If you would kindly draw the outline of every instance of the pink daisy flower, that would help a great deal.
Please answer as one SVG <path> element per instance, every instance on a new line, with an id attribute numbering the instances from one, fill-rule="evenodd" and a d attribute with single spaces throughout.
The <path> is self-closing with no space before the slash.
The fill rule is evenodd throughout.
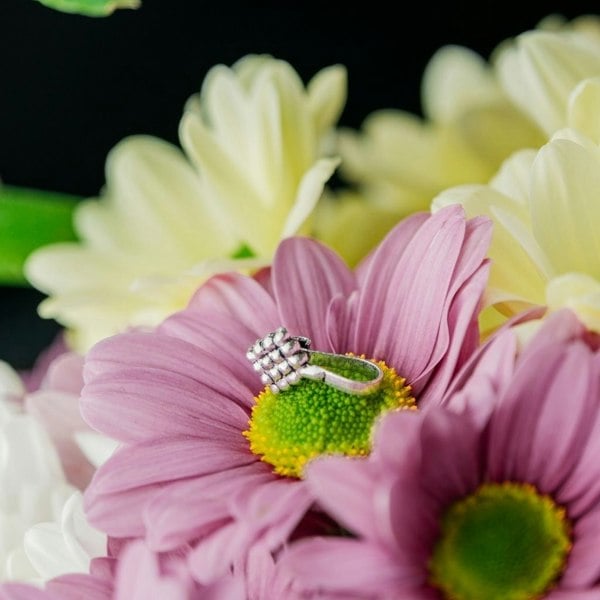
<path id="1" fill-rule="evenodd" d="M 59 600 L 58 597 L 32 586 L 21 584 L 8 584 L 0 586 L 0 600 Z"/>
<path id="2" fill-rule="evenodd" d="M 163 600 L 245 600 L 246 596 L 243 580 L 227 577 L 206 587 L 200 586 L 193 581 L 185 564 L 182 560 L 175 559 L 167 561 L 159 560 L 158 556 L 149 551 L 143 542 L 134 542 L 127 547 L 123 554 L 118 566 L 113 600 L 146 600 L 150 598 L 159 598 Z"/>
<path id="3" fill-rule="evenodd" d="M 278 567 L 304 593 L 322 593 L 329 597 L 357 594 L 363 598 L 399 598 L 415 600 L 538 600 L 570 600 L 600 598 L 600 368 L 599 339 L 585 333 L 570 313 L 555 314 L 512 367 L 500 368 L 508 377 L 502 382 L 490 377 L 485 367 L 461 393 L 474 396 L 493 395 L 495 407 L 486 423 L 481 417 L 474 420 L 439 407 L 419 413 L 395 413 L 383 419 L 376 433 L 374 450 L 368 459 L 351 461 L 327 456 L 308 465 L 306 481 L 323 507 L 356 538 L 313 538 L 292 545 Z"/>
<path id="4" fill-rule="evenodd" d="M 65 575 L 50 581 L 44 590 L 31 586 L 19 584 L 7 584 L 0 586 L 0 600 L 147 600 L 155 598 L 162 600 L 247 600 L 245 582 L 239 577 L 228 576 L 207 586 L 201 586 L 192 579 L 183 556 L 159 556 L 151 552 L 142 541 L 134 541 L 126 546 L 116 562 L 116 576 L 110 571 L 101 572 L 98 568 L 93 575 L 77 574 Z"/>
<path id="5" fill-rule="evenodd" d="M 194 547 L 188 556 L 194 577 L 201 582 L 212 580 L 244 556 L 257 541 L 274 550 L 288 539 L 314 501 L 301 477 L 305 462 L 323 453 L 367 454 L 370 450 L 372 425 L 382 412 L 437 402 L 478 343 L 477 314 L 489 271 L 485 257 L 490 237 L 490 222 L 480 218 L 467 221 L 460 207 L 450 207 L 431 216 L 422 213 L 401 222 L 354 273 L 336 254 L 316 241 L 300 238 L 287 239 L 279 247 L 272 267 L 254 278 L 236 274 L 218 275 L 201 287 L 186 310 L 170 318 L 153 333 L 127 333 L 105 340 L 93 348 L 86 358 L 81 406 L 84 418 L 96 429 L 125 444 L 97 473 L 86 494 L 88 517 L 97 527 L 116 537 L 145 537 L 153 551 L 170 551 L 185 543 Z M 364 398 L 345 393 L 321 382 L 305 380 L 276 395 L 263 386 L 244 355 L 254 341 L 284 324 L 292 335 L 310 337 L 314 350 L 362 355 L 379 363 L 384 375 L 380 389 Z"/>

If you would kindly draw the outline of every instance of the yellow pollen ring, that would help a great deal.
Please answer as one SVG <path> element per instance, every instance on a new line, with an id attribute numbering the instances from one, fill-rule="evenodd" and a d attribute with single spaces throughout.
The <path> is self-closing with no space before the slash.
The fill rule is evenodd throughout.
<path id="1" fill-rule="evenodd" d="M 348 393 L 319 381 L 304 379 L 285 390 L 274 393 L 268 386 L 256 397 L 248 428 L 243 434 L 249 442 L 251 451 L 273 467 L 275 472 L 284 476 L 301 478 L 304 465 L 313 458 L 326 454 L 342 454 L 348 456 L 364 456 L 369 454 L 371 449 L 371 433 L 375 422 L 382 414 L 394 410 L 416 410 L 416 403 L 404 378 L 399 376 L 393 368 L 389 367 L 382 361 L 372 361 L 382 372 L 381 382 L 376 390 L 368 394 L 359 395 Z M 362 375 L 356 371 L 357 361 L 340 362 L 340 375 L 347 378 L 364 377 L 364 366 Z"/>

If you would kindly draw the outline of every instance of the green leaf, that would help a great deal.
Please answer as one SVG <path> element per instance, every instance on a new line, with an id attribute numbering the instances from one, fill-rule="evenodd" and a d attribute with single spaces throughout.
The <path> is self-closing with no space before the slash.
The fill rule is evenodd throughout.
<path id="1" fill-rule="evenodd" d="M 23 264 L 30 253 L 39 247 L 53 242 L 70 241 L 77 239 L 72 224 L 73 211 L 79 199 L 68 195 L 10 186 L 0 186 L 0 285 L 27 285 L 23 272 Z"/>
<path id="2" fill-rule="evenodd" d="M 72 13 L 95 17 L 101 17 L 111 15 L 117 8 L 129 8 L 134 9 L 140 6 L 142 0 L 37 0 L 42 4 L 46 6 L 63 12 Z"/>

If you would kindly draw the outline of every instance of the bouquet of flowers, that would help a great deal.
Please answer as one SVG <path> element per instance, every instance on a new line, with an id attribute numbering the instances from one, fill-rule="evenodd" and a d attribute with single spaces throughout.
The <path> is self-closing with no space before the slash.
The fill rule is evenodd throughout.
<path id="1" fill-rule="evenodd" d="M 65 330 L 27 374 L 0 364 L 0 600 L 277 600 L 281 599 L 590 600 L 600 598 L 600 20 L 588 15 L 569 22 L 552 14 L 537 27 L 499 45 L 488 62 L 466 48 L 448 45 L 435 53 L 424 74 L 423 118 L 397 110 L 372 113 L 358 132 L 336 125 L 347 98 L 344 66 L 328 66 L 304 83 L 290 64 L 267 55 L 246 55 L 232 66 L 215 65 L 185 107 L 180 126 L 181 148 L 149 136 L 127 137 L 107 157 L 106 184 L 98 198 L 77 202 L 4 186 L 0 202 L 12 233 L 0 262 L 3 283 L 25 280 L 45 294 L 39 315 L 58 321 Z M 100 15 L 138 2 L 46 1 L 56 8 Z M 38 220 L 36 238 L 21 236 L 32 217 Z M 346 186 L 328 184 L 335 171 Z"/>

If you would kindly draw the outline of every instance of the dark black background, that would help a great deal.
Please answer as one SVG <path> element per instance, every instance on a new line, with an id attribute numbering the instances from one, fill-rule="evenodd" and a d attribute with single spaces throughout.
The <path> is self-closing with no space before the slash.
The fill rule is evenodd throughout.
<path id="1" fill-rule="evenodd" d="M 487 57 L 499 41 L 533 27 L 550 12 L 572 18 L 584 13 L 600 13 L 598 2 L 510 3 L 502 2 L 404 3 L 362 2 L 352 6 L 347 2 L 264 2 L 185 0 L 144 0 L 141 10 L 119 12 L 104 20 L 57 13 L 31 0 L 0 0 L 0 176 L 4 182 L 89 196 L 95 195 L 103 184 L 104 159 L 111 146 L 130 133 L 150 133 L 176 143 L 178 123 L 185 100 L 198 89 L 207 70 L 216 63 L 230 64 L 248 52 L 267 53 L 288 60 L 306 81 L 321 68 L 332 63 L 343 63 L 349 71 L 349 97 L 341 124 L 358 127 L 368 113 L 378 108 L 394 107 L 419 112 L 420 77 L 429 58 L 443 44 L 454 43 L 467 46 Z M 0 357 L 20 368 L 28 366 L 58 330 L 55 325 L 38 319 L 34 310 L 42 296 L 32 290 L 0 288 Z"/>

